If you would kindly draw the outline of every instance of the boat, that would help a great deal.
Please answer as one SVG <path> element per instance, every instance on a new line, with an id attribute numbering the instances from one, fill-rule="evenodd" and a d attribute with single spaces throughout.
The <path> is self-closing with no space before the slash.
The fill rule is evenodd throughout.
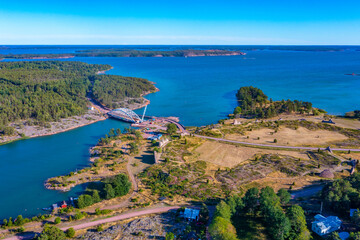
<path id="1" fill-rule="evenodd" d="M 43 211 L 52 211 L 52 208 L 42 208 Z"/>

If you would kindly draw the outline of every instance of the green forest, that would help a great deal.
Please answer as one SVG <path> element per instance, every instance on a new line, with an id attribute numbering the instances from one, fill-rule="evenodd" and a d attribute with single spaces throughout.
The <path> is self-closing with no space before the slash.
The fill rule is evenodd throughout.
<path id="1" fill-rule="evenodd" d="M 281 188 L 277 193 L 270 187 L 265 187 L 260 190 L 255 187 L 249 189 L 242 198 L 240 195 L 232 195 L 226 200 L 219 203 L 216 207 L 213 220 L 209 228 L 209 232 L 214 240 L 260 239 L 293 240 L 306 240 L 311 239 L 310 233 L 307 227 L 304 211 L 300 206 L 288 204 L 291 196 L 287 190 Z M 261 225 L 264 229 L 259 231 Z"/>
<path id="2" fill-rule="evenodd" d="M 258 118 L 269 118 L 274 117 L 282 113 L 308 113 L 319 114 L 319 110 L 312 108 L 312 103 L 295 100 L 294 101 L 288 100 L 274 101 L 266 96 L 261 89 L 250 86 L 241 87 L 236 94 L 238 102 L 238 106 L 234 109 L 234 115 L 239 115 L 247 117 Z"/>
<path id="3" fill-rule="evenodd" d="M 153 92 L 157 89 L 148 80 L 139 78 L 130 77 L 126 77 L 111 75 L 98 75 L 91 78 L 94 83 L 93 86 L 93 97 L 102 104 L 108 107 L 113 108 L 117 108 L 118 106 L 117 102 L 123 101 L 126 97 L 131 98 L 136 98 L 140 96 L 146 92 Z"/>
<path id="4" fill-rule="evenodd" d="M 144 79 L 139 79 L 109 75 L 96 75 L 98 71 L 102 71 L 110 69 L 110 65 L 89 64 L 80 62 L 60 61 L 33 61 L 29 62 L 0 62 L 0 135 L 9 135 L 14 134 L 14 130 L 7 125 L 18 120 L 30 120 L 29 124 L 43 125 L 47 122 L 82 114 L 86 111 L 88 103 L 87 95 L 92 92 L 94 86 L 96 100 L 102 102 L 114 100 L 119 101 L 125 97 L 140 97 L 141 93 L 154 89 L 153 84 Z"/>

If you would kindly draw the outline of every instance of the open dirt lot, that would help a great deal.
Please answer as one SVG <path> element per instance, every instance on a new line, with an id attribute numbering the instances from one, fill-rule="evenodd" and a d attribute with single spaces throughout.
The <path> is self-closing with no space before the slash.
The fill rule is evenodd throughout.
<path id="1" fill-rule="evenodd" d="M 195 151 L 200 154 L 198 159 L 202 160 L 225 167 L 233 167 L 244 162 L 256 154 L 262 154 L 277 153 L 292 156 L 296 158 L 309 159 L 306 153 L 299 152 L 295 151 L 289 151 L 273 150 L 254 148 L 238 146 L 217 142 L 209 141 L 205 141 L 202 145 L 198 147 Z"/>
<path id="2" fill-rule="evenodd" d="M 238 134 L 232 134 L 226 135 L 226 139 L 235 140 L 253 143 L 262 143 L 266 144 L 273 143 L 275 138 L 277 141 L 276 145 L 301 146 L 318 146 L 323 145 L 330 142 L 337 141 L 342 141 L 348 139 L 346 136 L 336 132 L 323 130 L 317 130 L 315 131 L 300 127 L 296 130 L 288 128 L 282 127 L 276 132 L 272 129 L 265 128 L 257 130 L 252 131 L 248 131 L 245 136 Z M 246 137 L 249 136 L 249 138 Z"/>

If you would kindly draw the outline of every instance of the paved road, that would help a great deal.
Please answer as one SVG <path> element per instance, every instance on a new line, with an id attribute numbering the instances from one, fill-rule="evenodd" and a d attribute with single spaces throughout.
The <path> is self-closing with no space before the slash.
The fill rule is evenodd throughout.
<path id="1" fill-rule="evenodd" d="M 181 124 L 173 120 L 169 119 L 164 119 L 168 122 L 173 123 L 179 128 L 180 132 L 185 134 L 189 134 L 186 130 L 184 126 Z"/>
<path id="2" fill-rule="evenodd" d="M 291 194 L 291 198 L 293 199 L 301 197 L 309 197 L 314 195 L 322 190 L 324 186 L 322 185 L 316 185 L 314 186 L 306 187 L 302 189 L 293 191 Z"/>
<path id="3" fill-rule="evenodd" d="M 199 135 L 195 134 L 194 136 L 206 139 L 211 139 L 211 140 L 227 142 L 241 144 L 249 146 L 269 147 L 274 148 L 288 149 L 305 150 L 318 150 L 319 148 L 314 147 L 309 147 L 289 146 L 285 146 L 269 144 L 263 144 L 244 142 L 220 138 L 217 138 Z M 351 149 L 335 148 L 331 148 L 332 151 L 347 151 L 360 152 L 360 149 Z M 326 148 L 320 148 L 321 150 L 326 150 Z"/>
<path id="4" fill-rule="evenodd" d="M 167 212 L 167 211 L 180 208 L 179 206 L 173 206 L 169 207 L 162 207 L 151 209 L 144 209 L 144 210 L 127 213 L 112 217 L 95 221 L 88 222 L 66 227 L 60 228 L 61 230 L 65 231 L 69 228 L 74 228 L 74 230 L 77 230 L 91 227 L 106 223 L 118 221 L 130 218 L 146 215 L 151 214 L 155 214 Z M 33 233 L 29 233 L 19 236 L 15 236 L 8 238 L 5 239 L 7 240 L 20 240 L 31 239 L 33 238 L 35 234 Z"/>

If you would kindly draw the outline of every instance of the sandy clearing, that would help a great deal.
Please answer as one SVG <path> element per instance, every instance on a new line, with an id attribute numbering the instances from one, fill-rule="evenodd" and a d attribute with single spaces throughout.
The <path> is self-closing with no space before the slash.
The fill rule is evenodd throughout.
<path id="1" fill-rule="evenodd" d="M 265 128 L 257 130 L 252 131 L 248 131 L 245 136 L 238 134 L 232 134 L 226 135 L 226 139 L 234 140 L 252 143 L 261 143 L 266 144 L 273 143 L 275 138 L 277 140 L 277 145 L 300 146 L 326 145 L 327 143 L 335 141 L 343 141 L 349 138 L 344 135 L 337 132 L 322 130 L 309 130 L 303 127 L 300 127 L 296 130 L 284 127 L 282 127 L 276 132 L 271 129 Z M 260 138 L 258 141 L 258 137 Z M 249 138 L 246 137 L 249 136 Z"/>
<path id="2" fill-rule="evenodd" d="M 233 167 L 239 164 L 244 162 L 256 154 L 267 154 L 272 153 L 292 156 L 298 158 L 309 159 L 305 152 L 292 151 L 272 150 L 265 149 L 236 146 L 224 143 L 217 142 L 211 141 L 206 141 L 194 151 L 200 154 L 199 160 L 203 160 L 211 163 L 226 167 Z"/>

